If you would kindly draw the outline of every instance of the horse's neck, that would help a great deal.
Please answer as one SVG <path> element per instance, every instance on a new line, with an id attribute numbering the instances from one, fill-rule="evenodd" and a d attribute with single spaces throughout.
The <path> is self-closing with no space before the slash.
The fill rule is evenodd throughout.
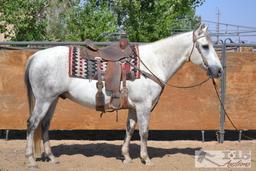
<path id="1" fill-rule="evenodd" d="M 142 60 L 153 73 L 161 79 L 166 82 L 172 77 L 175 73 L 187 60 L 188 55 L 191 50 L 192 46 L 192 32 L 187 32 L 189 33 L 185 33 L 178 35 L 174 36 L 164 39 L 151 43 L 144 45 L 139 46 L 140 56 Z M 141 68 L 146 70 L 142 64 Z"/>

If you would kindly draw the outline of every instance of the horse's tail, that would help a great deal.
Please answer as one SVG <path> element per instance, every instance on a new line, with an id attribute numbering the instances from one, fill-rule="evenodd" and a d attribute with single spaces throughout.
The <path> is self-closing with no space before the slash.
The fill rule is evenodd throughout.
<path id="1" fill-rule="evenodd" d="M 31 115 L 33 111 L 35 103 L 35 100 L 34 93 L 33 93 L 30 81 L 29 74 L 30 67 L 33 60 L 33 56 L 32 56 L 28 59 L 27 64 L 25 70 L 24 80 L 26 85 L 27 90 L 27 94 L 29 107 L 29 115 Z M 34 151 L 36 156 L 41 155 L 41 136 L 42 138 L 41 124 L 39 124 L 39 125 L 35 131 L 34 138 Z"/>
<path id="2" fill-rule="evenodd" d="M 29 78 L 29 71 L 31 63 L 33 58 L 32 57 L 28 59 L 27 64 L 25 69 L 25 73 L 24 78 L 27 90 L 28 103 L 29 107 L 29 113 L 31 116 L 34 106 L 35 100 L 31 85 Z"/>

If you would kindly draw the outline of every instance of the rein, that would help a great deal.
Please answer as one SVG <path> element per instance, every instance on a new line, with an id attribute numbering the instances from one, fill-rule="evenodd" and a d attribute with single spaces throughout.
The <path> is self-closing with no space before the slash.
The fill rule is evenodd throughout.
<path id="1" fill-rule="evenodd" d="M 129 62 L 129 64 L 139 71 L 139 72 L 147 78 L 151 79 L 152 80 L 161 86 L 162 90 L 161 93 L 162 93 L 165 86 L 167 86 L 177 88 L 193 88 L 201 85 L 207 82 L 210 78 L 208 76 L 208 78 L 204 80 L 199 83 L 193 85 L 187 86 L 182 86 L 172 85 L 167 83 L 162 80 L 152 72 L 142 60 L 139 55 L 138 53 L 138 49 L 137 47 L 134 49 L 137 49 L 137 54 L 136 52 L 134 53 L 138 55 L 137 56 L 142 64 L 150 73 L 146 72 L 142 70 L 136 66 Z M 193 30 L 193 45 L 190 53 L 188 59 L 188 61 L 192 61 L 190 59 L 195 48 L 196 47 L 202 58 L 204 64 L 208 69 L 208 63 L 206 59 L 198 45 L 197 40 L 201 38 L 206 37 L 205 35 L 198 37 L 195 36 L 195 32 Z"/>
<path id="2" fill-rule="evenodd" d="M 168 84 L 166 83 L 154 74 L 146 65 L 141 59 L 139 56 L 140 55 L 137 55 L 139 59 L 143 65 L 150 73 L 144 71 L 130 63 L 129 64 L 131 65 L 140 72 L 146 77 L 149 78 L 160 85 L 162 89 L 158 97 L 153 105 L 151 109 L 152 112 L 156 106 L 161 95 L 166 85 L 167 86 L 168 86 L 176 88 L 183 88 L 181 89 L 188 88 L 193 88 L 201 85 L 205 83 L 211 79 L 218 99 L 221 106 L 221 108 L 223 108 L 225 116 L 227 117 L 233 128 L 237 131 L 239 131 L 238 127 L 236 126 L 226 111 L 219 94 L 218 90 L 217 85 L 213 77 L 209 77 L 205 80 L 197 84 L 196 84 L 189 86 L 180 86 Z M 205 35 L 198 37 L 196 37 L 194 31 L 193 34 L 193 45 L 190 53 L 188 58 L 188 62 L 191 61 L 191 57 L 195 47 L 196 47 L 202 58 L 204 64 L 207 68 L 207 69 L 211 74 L 211 72 L 208 67 L 209 66 L 205 56 L 203 54 L 197 42 L 197 40 L 201 38 L 206 37 Z M 245 135 L 240 135 L 247 139 L 251 140 L 255 140 L 253 138 Z"/>
<path id="3" fill-rule="evenodd" d="M 167 83 L 162 80 L 152 72 L 142 60 L 139 55 L 138 48 L 136 45 L 134 48 L 132 48 L 139 59 L 142 64 L 150 73 L 147 72 L 142 70 L 138 67 L 132 64 L 131 62 L 127 61 L 127 62 L 137 70 L 144 76 L 147 78 L 148 78 L 160 85 L 161 89 L 161 91 L 159 95 L 152 106 L 151 111 L 152 112 L 155 108 L 158 103 L 159 100 L 162 93 L 163 93 L 165 86 L 167 86 L 177 88 L 193 88 L 201 85 L 207 82 L 210 78 L 208 78 L 205 80 L 197 84 L 189 86 L 180 86 L 172 85 Z M 190 59 L 195 47 L 195 45 L 201 55 L 204 63 L 207 67 L 208 69 L 208 64 L 206 59 L 203 55 L 203 54 L 200 49 L 198 45 L 195 44 L 197 44 L 197 40 L 206 36 L 201 36 L 197 38 L 196 39 L 195 34 L 193 31 L 193 45 L 192 49 L 188 58 L 190 62 Z"/>
<path id="4" fill-rule="evenodd" d="M 140 58 L 140 60 L 141 62 L 150 73 L 148 73 L 142 70 L 135 66 L 131 63 L 128 63 L 132 66 L 140 72 L 141 72 L 141 74 L 148 78 L 149 78 L 160 85 L 162 88 L 163 90 L 165 86 L 173 87 L 176 88 L 185 89 L 197 87 L 202 85 L 208 81 L 209 81 L 210 77 L 209 77 L 206 79 L 198 83 L 192 85 L 186 86 L 182 86 L 174 85 L 166 83 L 159 78 L 145 65 L 143 61 L 142 62 Z"/>

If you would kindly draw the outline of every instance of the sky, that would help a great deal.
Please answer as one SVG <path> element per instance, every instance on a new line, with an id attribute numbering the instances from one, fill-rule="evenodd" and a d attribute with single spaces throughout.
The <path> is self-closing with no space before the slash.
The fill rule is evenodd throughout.
<path id="1" fill-rule="evenodd" d="M 222 23 L 226 23 L 236 25 L 240 25 L 245 26 L 254 27 L 255 29 L 244 28 L 240 27 L 239 30 L 244 31 L 251 31 L 253 32 L 249 33 L 246 34 L 253 35 L 255 36 L 241 36 L 239 39 L 248 43 L 256 43 L 256 0 L 205 0 L 204 4 L 196 9 L 196 14 L 201 17 L 203 21 L 208 20 L 216 22 L 217 20 L 217 9 L 219 9 L 220 15 L 220 22 Z M 228 26 L 224 25 L 221 25 L 220 30 L 224 31 L 222 32 L 229 31 L 227 32 L 236 31 L 237 33 L 237 27 Z M 214 23 L 210 24 L 212 23 L 204 22 L 209 26 L 209 30 L 216 33 L 216 24 Z M 239 40 L 238 36 L 230 36 L 231 40 L 237 41 Z M 222 37 L 223 40 L 227 37 Z"/>

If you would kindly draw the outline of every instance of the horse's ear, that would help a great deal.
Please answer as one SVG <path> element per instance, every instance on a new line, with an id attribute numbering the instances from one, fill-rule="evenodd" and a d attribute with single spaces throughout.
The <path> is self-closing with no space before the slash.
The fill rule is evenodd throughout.
<path id="1" fill-rule="evenodd" d="M 208 30 L 208 25 L 207 27 L 204 23 L 204 28 L 203 26 L 202 31 L 207 32 Z"/>
<path id="2" fill-rule="evenodd" d="M 206 26 L 204 23 L 200 23 L 199 29 L 202 30 L 204 30 Z"/>
<path id="3" fill-rule="evenodd" d="M 203 23 L 200 23 L 200 24 L 196 31 L 197 31 L 198 35 L 199 35 L 203 32 L 204 32 L 208 31 L 208 27 Z"/>
<path id="4" fill-rule="evenodd" d="M 202 28 L 203 24 L 201 23 L 199 23 L 199 25 L 195 31 L 196 36 L 197 35 L 200 35 L 202 32 Z"/>

